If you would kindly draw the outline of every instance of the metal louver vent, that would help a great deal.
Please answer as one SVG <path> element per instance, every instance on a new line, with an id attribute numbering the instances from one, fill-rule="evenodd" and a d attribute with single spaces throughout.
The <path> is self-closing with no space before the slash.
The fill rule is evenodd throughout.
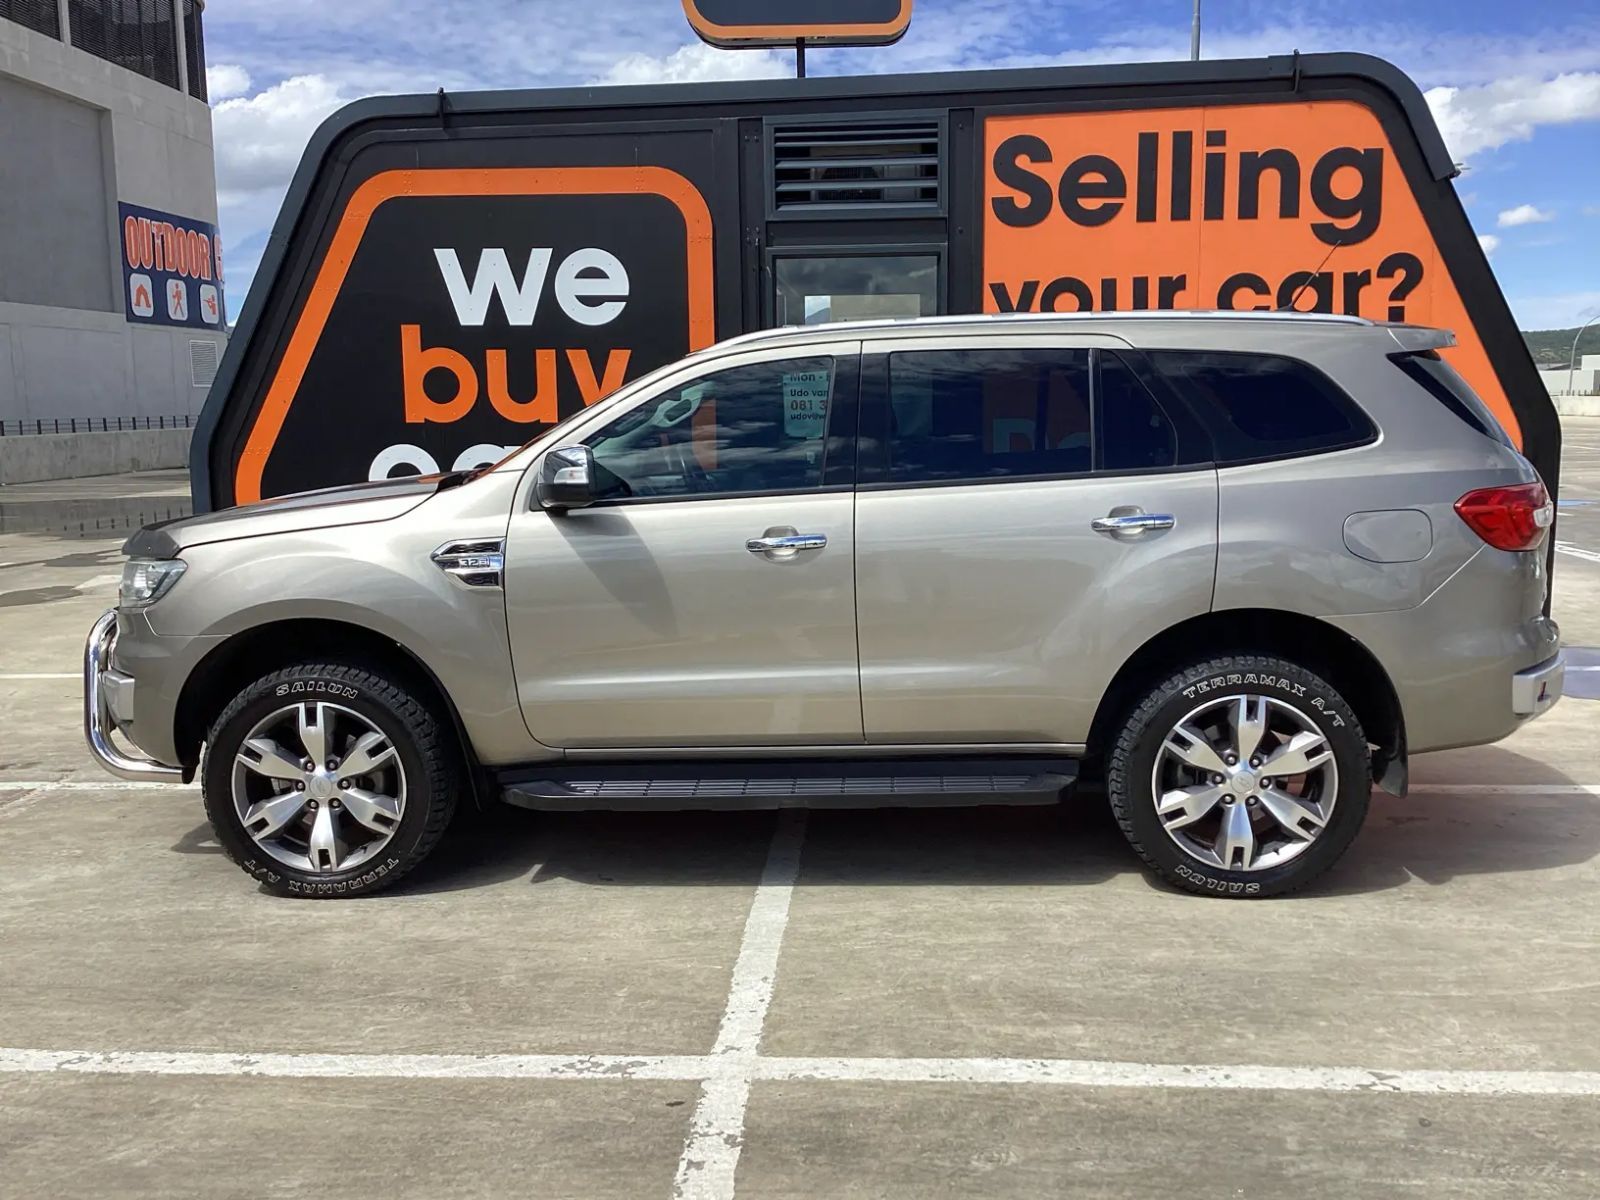
<path id="1" fill-rule="evenodd" d="M 783 212 L 835 209 L 879 209 L 890 206 L 935 209 L 940 204 L 942 123 L 935 119 L 884 120 L 776 128 L 773 132 L 774 210 Z"/>
<path id="2" fill-rule="evenodd" d="M 189 345 L 192 386 L 197 387 L 210 387 L 217 373 L 219 357 L 217 343 L 209 340 L 190 340 Z"/>

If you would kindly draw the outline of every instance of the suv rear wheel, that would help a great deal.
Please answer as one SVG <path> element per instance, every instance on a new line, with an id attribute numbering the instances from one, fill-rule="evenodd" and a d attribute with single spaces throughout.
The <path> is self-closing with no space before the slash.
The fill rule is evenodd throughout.
<path id="1" fill-rule="evenodd" d="M 1192 892 L 1247 898 L 1284 894 L 1305 885 L 1332 865 L 1350 844 L 1365 818 L 1371 790 L 1369 750 L 1359 722 L 1344 698 L 1316 674 L 1280 658 L 1241 656 L 1215 659 L 1190 666 L 1151 689 L 1128 717 L 1112 750 L 1107 771 L 1108 793 L 1116 819 L 1135 850 L 1165 880 Z"/>
<path id="2" fill-rule="evenodd" d="M 340 664 L 306 664 L 274 672 L 243 689 L 212 726 L 201 771 L 205 808 L 219 842 L 234 861 L 272 892 L 303 897 L 333 897 L 375 892 L 396 882 L 428 855 L 449 823 L 462 775 L 457 752 L 435 712 L 405 687 L 374 672 Z"/>

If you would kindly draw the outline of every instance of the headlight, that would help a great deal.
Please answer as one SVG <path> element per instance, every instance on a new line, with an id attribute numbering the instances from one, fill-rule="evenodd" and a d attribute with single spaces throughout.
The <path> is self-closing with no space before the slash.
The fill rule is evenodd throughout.
<path id="1" fill-rule="evenodd" d="M 180 560 L 164 560 L 130 559 L 124 566 L 119 592 L 119 606 L 126 608 L 141 608 L 153 603 L 170 590 L 186 570 L 186 564 Z"/>

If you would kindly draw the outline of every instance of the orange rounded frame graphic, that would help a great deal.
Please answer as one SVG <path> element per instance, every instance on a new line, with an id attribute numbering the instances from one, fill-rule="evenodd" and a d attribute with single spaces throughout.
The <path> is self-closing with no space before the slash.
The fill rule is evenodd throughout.
<path id="1" fill-rule="evenodd" d="M 912 15 L 913 0 L 900 0 L 898 13 L 890 21 L 823 24 L 819 23 L 791 25 L 722 24 L 711 20 L 699 11 L 697 0 L 682 0 L 685 15 L 697 34 L 706 42 L 721 47 L 793 46 L 797 40 L 803 39 L 809 42 L 866 45 L 883 45 L 899 40 L 908 29 Z"/>
<path id="2" fill-rule="evenodd" d="M 698 350 L 715 342 L 714 279 L 712 218 L 703 196 L 688 179 L 665 167 L 615 167 L 490 168 L 393 170 L 376 174 L 358 187 L 346 206 L 262 404 L 253 421 L 235 473 L 234 498 L 236 505 L 260 501 L 264 470 L 363 237 L 377 208 L 391 199 L 476 196 L 603 195 L 654 195 L 668 200 L 682 213 L 686 228 L 688 299 L 688 351 Z"/>

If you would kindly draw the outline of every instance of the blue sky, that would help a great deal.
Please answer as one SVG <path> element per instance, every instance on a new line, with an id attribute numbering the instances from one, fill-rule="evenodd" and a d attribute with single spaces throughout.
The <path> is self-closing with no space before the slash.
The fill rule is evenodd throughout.
<path id="1" fill-rule="evenodd" d="M 792 74 L 792 54 L 769 51 L 717 51 L 698 43 L 674 0 L 219 0 L 205 12 L 222 223 L 232 313 L 238 313 L 293 168 L 315 124 L 345 101 L 379 93 L 759 77 Z M 1294 50 L 1379 53 L 1405 69 L 1424 89 L 1452 151 L 1468 168 L 1456 185 L 1523 328 L 1563 327 L 1600 312 L 1600 0 L 1499 0 L 1339 0 L 1338 5 L 1205 0 L 1204 58 L 1255 57 Z M 910 33 L 891 48 L 814 50 L 808 61 L 813 75 L 1156 60 L 1188 57 L 1190 0 L 917 0 Z"/>

